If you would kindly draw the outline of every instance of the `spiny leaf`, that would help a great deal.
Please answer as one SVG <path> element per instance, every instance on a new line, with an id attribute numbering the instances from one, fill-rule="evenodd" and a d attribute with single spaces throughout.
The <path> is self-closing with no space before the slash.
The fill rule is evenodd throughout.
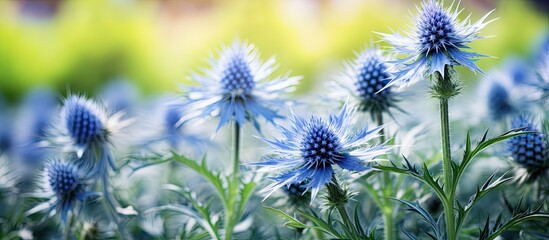
<path id="1" fill-rule="evenodd" d="M 523 134 L 532 133 L 528 131 L 524 131 L 526 128 L 517 128 L 504 133 L 498 136 L 491 138 L 487 138 L 488 129 L 484 134 L 480 141 L 474 149 L 471 149 L 471 141 L 469 132 L 467 136 L 465 149 L 462 161 L 457 169 L 454 173 L 453 180 L 452 192 L 456 191 L 460 180 L 463 173 L 474 157 L 478 155 L 482 151 L 490 146 L 510 138 L 518 136 Z"/>
<path id="2" fill-rule="evenodd" d="M 417 201 L 415 202 L 410 202 L 405 200 L 395 199 L 394 199 L 408 206 L 410 208 L 407 210 L 413 211 L 421 215 L 426 222 L 430 225 L 436 237 L 435 239 L 442 239 L 441 232 L 438 226 L 438 224 L 431 215 L 431 214 L 426 211 Z"/>

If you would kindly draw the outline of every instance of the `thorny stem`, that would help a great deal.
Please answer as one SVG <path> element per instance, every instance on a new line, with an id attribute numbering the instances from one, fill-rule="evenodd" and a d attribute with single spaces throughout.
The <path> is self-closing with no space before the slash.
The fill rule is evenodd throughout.
<path id="1" fill-rule="evenodd" d="M 452 163 L 451 157 L 450 136 L 449 111 L 448 102 L 449 98 L 453 96 L 454 92 L 445 90 L 452 90 L 454 85 L 451 81 L 449 69 L 445 69 L 444 78 L 439 72 L 435 73 L 436 81 L 435 89 L 441 91 L 435 95 L 439 100 L 441 128 L 441 141 L 443 157 L 443 172 L 444 176 L 445 192 L 447 199 L 442 201 L 444 206 L 446 225 L 448 240 L 456 240 L 455 226 L 454 203 L 455 193 L 452 188 L 453 184 L 451 163 Z"/>

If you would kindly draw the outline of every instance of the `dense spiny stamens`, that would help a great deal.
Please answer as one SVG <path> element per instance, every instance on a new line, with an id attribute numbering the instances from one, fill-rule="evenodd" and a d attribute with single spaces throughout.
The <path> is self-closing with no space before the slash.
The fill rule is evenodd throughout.
<path id="1" fill-rule="evenodd" d="M 428 53 L 437 53 L 440 51 L 445 50 L 452 47 L 452 39 L 455 31 L 450 18 L 444 11 L 441 6 L 435 5 L 429 5 L 430 9 L 426 9 L 420 19 L 419 29 L 418 33 L 422 49 Z"/>
<path id="2" fill-rule="evenodd" d="M 539 167 L 544 166 L 547 160 L 548 154 L 547 148 L 547 144 L 543 134 L 539 133 L 529 133 L 522 135 L 518 136 L 511 139 L 510 144 L 510 148 L 512 155 L 513 159 L 523 166 L 528 167 Z M 524 117 L 519 117 L 513 121 L 512 127 L 516 128 L 523 127 L 528 127 L 524 130 L 531 131 L 537 131 Z"/>
<path id="3" fill-rule="evenodd" d="M 382 88 L 386 86 L 389 81 L 389 76 L 386 72 L 387 68 L 385 64 L 376 56 L 369 56 L 364 59 L 361 66 L 357 70 L 355 78 L 356 79 L 355 84 L 356 90 L 361 98 L 365 101 L 373 100 L 380 101 L 387 100 L 387 98 L 390 93 L 389 89 L 379 92 Z"/>
<path id="4" fill-rule="evenodd" d="M 53 191 L 58 195 L 66 195 L 70 194 L 77 188 L 78 184 L 78 176 L 76 170 L 72 165 L 61 163 L 54 162 L 49 166 L 48 171 L 49 184 Z"/>
<path id="5" fill-rule="evenodd" d="M 339 139 L 326 125 L 322 120 L 315 118 L 310 120 L 310 125 L 304 138 L 301 143 L 301 152 L 302 156 L 307 162 L 307 164 L 319 167 L 333 164 L 337 162 L 339 157 L 338 153 L 339 145 Z"/>
<path id="6" fill-rule="evenodd" d="M 77 102 L 74 106 L 71 106 L 68 111 L 66 120 L 67 128 L 69 131 L 70 136 L 74 139 L 76 143 L 81 145 L 88 144 L 92 143 L 101 139 L 103 134 L 103 126 L 99 118 L 89 109 L 85 106 Z"/>
<path id="7" fill-rule="evenodd" d="M 222 74 L 221 82 L 223 90 L 228 94 L 232 96 L 245 96 L 250 94 L 254 87 L 255 83 L 248 64 L 243 57 L 239 56 L 234 56 L 227 64 Z"/>

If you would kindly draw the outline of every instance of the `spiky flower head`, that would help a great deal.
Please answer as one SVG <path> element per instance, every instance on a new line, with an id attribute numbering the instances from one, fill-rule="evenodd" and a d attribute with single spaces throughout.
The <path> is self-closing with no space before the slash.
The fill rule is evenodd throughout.
<path id="1" fill-rule="evenodd" d="M 60 122 L 61 128 L 58 133 L 60 141 L 58 142 L 67 152 L 76 154 L 76 160 L 81 168 L 86 170 L 90 175 L 101 173 L 107 170 L 106 167 L 109 163 L 114 169 L 114 160 L 110 148 L 110 140 L 112 136 L 130 123 L 128 119 L 122 121 L 123 112 L 118 112 L 111 115 L 104 106 L 93 100 L 71 94 L 65 101 L 62 109 Z"/>
<path id="2" fill-rule="evenodd" d="M 342 94 L 351 95 L 355 101 L 355 105 L 359 111 L 366 112 L 375 115 L 379 113 L 389 112 L 389 108 L 396 107 L 397 95 L 388 84 L 392 77 L 388 70 L 390 65 L 388 57 L 384 56 L 382 52 L 376 47 L 372 47 L 356 54 L 355 60 L 346 62 L 345 67 L 345 71 L 341 79 L 335 83 L 344 91 L 334 91 Z M 339 93 L 336 97 L 342 98 Z"/>
<path id="3" fill-rule="evenodd" d="M 285 104 L 285 101 L 281 98 L 280 94 L 292 92 L 300 77 L 284 76 L 269 80 L 276 67 L 274 57 L 263 63 L 259 60 L 259 55 L 254 46 L 246 43 L 241 43 L 235 40 L 230 47 L 224 47 L 218 58 L 211 60 L 211 69 L 205 71 L 205 75 L 193 75 L 193 78 L 202 86 L 190 88 L 185 95 L 188 99 L 189 114 L 185 114 L 185 118 L 215 116 L 219 118 L 218 129 L 234 120 L 241 127 L 245 121 L 251 121 L 259 131 L 258 117 L 262 117 L 271 122 L 281 117 L 275 109 Z M 185 121 L 181 118 L 180 122 Z"/>
<path id="4" fill-rule="evenodd" d="M 406 55 L 406 57 L 395 61 L 394 79 L 389 84 L 394 84 L 409 85 L 427 76 L 432 76 L 436 71 L 444 77 L 446 66 L 454 66 L 463 65 L 474 71 L 482 72 L 474 63 L 479 57 L 483 57 L 484 55 L 472 52 L 467 52 L 462 49 L 470 48 L 466 45 L 475 40 L 483 38 L 477 33 L 491 21 L 484 22 L 491 12 L 488 13 L 476 22 L 471 24 L 469 17 L 462 21 L 458 21 L 458 16 L 461 11 L 457 5 L 454 8 L 453 3 L 447 10 L 443 6 L 443 1 L 435 0 L 424 0 L 417 16 L 413 16 L 415 29 L 405 37 L 399 33 L 387 34 L 380 33 L 384 39 L 393 46 L 392 51 L 398 54 Z"/>
<path id="5" fill-rule="evenodd" d="M 533 131 L 537 133 L 531 133 L 520 135 L 511 139 L 508 143 L 512 158 L 519 164 L 532 173 L 537 173 L 542 172 L 549 167 L 549 149 L 547 145 L 547 140 L 546 136 L 538 131 L 530 118 L 525 115 L 520 115 L 512 121 L 512 128 L 525 128 L 525 131 Z"/>
<path id="6" fill-rule="evenodd" d="M 486 115 L 494 121 L 507 122 L 511 116 L 512 117 L 518 114 L 519 112 L 527 110 L 531 104 L 533 97 L 532 91 L 528 86 L 524 84 L 524 79 L 517 75 L 516 65 L 512 64 L 506 64 L 504 68 L 494 70 L 488 73 L 480 83 L 478 94 L 483 103 Z"/>
<path id="7" fill-rule="evenodd" d="M 64 223 L 69 212 L 73 211 L 78 207 L 80 207 L 80 203 L 92 197 L 98 197 L 97 193 L 88 191 L 89 184 L 76 165 L 58 160 L 51 160 L 45 167 L 43 175 L 43 188 L 44 192 L 43 196 L 49 198 L 49 201 L 40 204 L 26 213 L 31 214 L 39 211 L 46 210 L 46 216 L 48 216 L 56 213 L 60 213 L 61 219 Z"/>
<path id="8" fill-rule="evenodd" d="M 338 115 L 330 115 L 327 120 L 314 116 L 304 119 L 292 114 L 291 119 L 293 126 L 289 128 L 277 126 L 285 138 L 272 140 L 262 139 L 273 148 L 275 154 L 271 156 L 266 156 L 264 162 L 254 163 L 254 165 L 262 166 L 260 170 L 269 172 L 282 171 L 280 175 L 272 178 L 275 182 L 268 186 L 265 190 L 269 192 L 267 196 L 281 187 L 306 181 L 303 187 L 311 191 L 311 199 L 313 200 L 322 186 L 331 181 L 335 166 L 351 171 L 364 171 L 370 168 L 365 164 L 373 160 L 378 156 L 387 152 L 390 148 L 383 144 L 377 145 L 368 145 L 369 141 L 379 136 L 378 133 L 382 127 L 378 127 L 370 130 L 365 127 L 356 132 L 352 131 L 351 120 L 355 111 L 348 111 L 346 103 Z"/>
<path id="9" fill-rule="evenodd" d="M 105 110 L 98 104 L 88 99 L 71 95 L 64 103 L 63 113 L 65 122 L 65 125 L 71 139 L 73 140 L 75 144 L 84 148 L 98 144 L 103 144 L 107 142 L 109 137 L 109 132 L 105 125 L 107 119 Z"/>

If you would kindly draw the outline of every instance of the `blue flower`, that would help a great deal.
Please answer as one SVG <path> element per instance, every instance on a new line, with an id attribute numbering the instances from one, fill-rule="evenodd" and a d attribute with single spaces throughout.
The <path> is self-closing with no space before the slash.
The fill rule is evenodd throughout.
<path id="1" fill-rule="evenodd" d="M 518 78 L 516 69 L 507 63 L 506 68 L 494 70 L 488 73 L 484 79 L 481 82 L 479 89 L 479 96 L 484 102 L 485 111 L 490 118 L 495 121 L 504 122 L 510 117 L 515 115 L 522 111 L 527 111 L 533 99 L 532 89 L 529 89 L 528 85 L 523 84 L 526 80 L 519 77 Z"/>
<path id="2" fill-rule="evenodd" d="M 270 57 L 265 63 L 260 62 L 258 53 L 252 45 L 235 41 L 230 47 L 224 47 L 218 59 L 211 59 L 211 69 L 205 71 L 205 75 L 193 75 L 194 79 L 200 83 L 201 87 L 192 87 L 185 95 L 189 101 L 187 105 L 190 111 L 184 114 L 185 118 L 213 116 L 219 117 L 218 129 L 233 120 L 241 127 L 245 121 L 250 121 L 259 130 L 257 119 L 260 116 L 271 122 L 280 117 L 275 109 L 286 103 L 280 97 L 281 93 L 292 92 L 300 77 L 283 76 L 268 81 L 275 68 L 275 59 Z M 180 122 L 185 121 L 181 118 Z"/>
<path id="3" fill-rule="evenodd" d="M 544 134 L 537 132 L 539 133 L 529 133 L 514 137 L 508 142 L 510 151 L 513 159 L 522 166 L 528 169 L 535 170 L 539 170 L 547 168 L 549 153 L 549 149 L 547 145 L 547 140 Z M 525 128 L 525 131 L 532 131 L 536 132 L 538 131 L 530 119 L 530 118 L 524 115 L 520 115 L 512 121 L 512 128 Z"/>
<path id="4" fill-rule="evenodd" d="M 59 144 L 63 144 L 63 148 L 71 152 L 76 154 L 76 161 L 82 169 L 86 171 L 90 177 L 99 174 L 106 174 L 108 164 L 115 170 L 114 159 L 112 155 L 109 142 L 112 136 L 128 125 L 129 120 L 121 121 L 123 113 L 119 112 L 110 116 L 107 110 L 101 105 L 92 100 L 87 99 L 83 97 L 72 95 L 65 100 L 61 115 L 61 124 L 62 128 L 57 139 L 62 139 Z"/>
<path id="5" fill-rule="evenodd" d="M 392 77 L 388 70 L 390 65 L 387 57 L 383 55 L 381 51 L 377 48 L 370 48 L 358 53 L 354 60 L 346 62 L 344 76 L 336 83 L 344 91 L 334 91 L 339 93 L 352 96 L 356 103 L 355 105 L 359 111 L 368 112 L 372 114 L 388 112 L 391 107 L 396 107 L 397 93 L 393 92 L 390 86 L 387 86 Z M 342 96 L 337 97 L 342 98 Z"/>
<path id="6" fill-rule="evenodd" d="M 41 211 L 46 210 L 46 217 L 51 214 L 60 213 L 61 219 L 64 223 L 69 212 L 74 211 L 78 207 L 80 207 L 80 203 L 90 198 L 99 196 L 97 193 L 88 191 L 90 185 L 86 179 L 75 165 L 57 160 L 54 160 L 49 162 L 45 168 L 43 175 L 43 190 L 45 191 L 37 195 L 49 198 L 48 202 L 43 202 L 27 212 L 28 215 Z"/>
<path id="7" fill-rule="evenodd" d="M 252 164 L 263 167 L 259 170 L 271 172 L 282 170 L 282 174 L 272 178 L 275 182 L 268 186 L 265 190 L 269 192 L 268 196 L 281 187 L 296 183 L 306 182 L 303 187 L 311 191 L 312 201 L 321 187 L 330 182 L 336 165 L 343 169 L 351 171 L 364 171 L 370 168 L 365 164 L 373 160 L 378 156 L 387 152 L 390 148 L 383 144 L 374 146 L 367 145 L 369 141 L 377 137 L 382 126 L 369 130 L 365 127 L 354 134 L 351 130 L 351 121 L 354 111 L 348 111 L 346 103 L 338 115 L 330 115 L 327 121 L 316 116 L 305 119 L 300 118 L 292 114 L 291 118 L 293 125 L 290 129 L 282 126 L 278 126 L 285 139 L 266 140 L 262 139 L 274 149 L 275 155 L 265 157 L 265 161 Z"/>
<path id="8" fill-rule="evenodd" d="M 467 67 L 474 71 L 482 72 L 474 63 L 476 59 L 485 55 L 472 52 L 462 51 L 469 48 L 467 44 L 482 37 L 478 35 L 479 31 L 492 21 L 485 22 L 485 20 L 491 12 L 485 15 L 475 23 L 471 24 L 468 16 L 463 22 L 457 19 L 459 13 L 461 12 L 457 5 L 454 9 L 452 4 L 447 10 L 443 6 L 442 1 L 434 0 L 424 0 L 418 16 L 413 16 L 415 28 L 409 36 L 403 36 L 399 33 L 387 34 L 380 33 L 384 39 L 393 46 L 393 51 L 397 54 L 403 54 L 407 57 L 395 61 L 394 79 L 389 84 L 396 84 L 409 85 L 416 82 L 420 79 L 438 72 L 443 76 L 445 67 L 450 66 L 462 65 Z"/>
<path id="9" fill-rule="evenodd" d="M 57 100 L 52 91 L 45 89 L 37 89 L 28 94 L 21 108 L 21 112 L 17 120 L 16 141 L 16 145 L 14 149 L 15 153 L 27 167 L 40 166 L 49 150 L 46 143 L 48 130 L 51 125 L 54 118 L 54 114 L 57 109 Z"/>

